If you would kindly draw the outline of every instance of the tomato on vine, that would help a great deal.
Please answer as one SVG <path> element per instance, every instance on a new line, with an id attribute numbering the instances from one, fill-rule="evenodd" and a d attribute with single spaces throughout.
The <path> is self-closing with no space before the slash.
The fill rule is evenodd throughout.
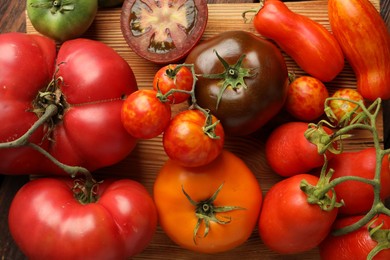
<path id="1" fill-rule="evenodd" d="M 340 89 L 335 92 L 331 97 L 328 104 L 329 108 L 326 112 L 327 112 L 328 116 L 340 124 L 342 123 L 347 124 L 358 114 L 362 111 L 360 107 L 356 104 L 350 101 L 360 102 L 364 102 L 364 98 L 362 96 L 357 90 L 349 88 L 343 88 L 345 89 Z"/>

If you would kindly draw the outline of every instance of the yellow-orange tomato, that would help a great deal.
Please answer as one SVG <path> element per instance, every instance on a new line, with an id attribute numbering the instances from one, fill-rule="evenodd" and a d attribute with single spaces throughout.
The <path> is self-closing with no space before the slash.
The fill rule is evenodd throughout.
<path id="1" fill-rule="evenodd" d="M 154 198 L 159 216 L 160 225 L 167 235 L 176 243 L 184 248 L 198 252 L 207 253 L 214 253 L 227 251 L 240 245 L 246 241 L 252 233 L 257 222 L 261 207 L 262 199 L 262 192 L 259 184 L 255 176 L 242 160 L 232 153 L 224 150 L 220 156 L 207 166 L 199 167 L 183 167 L 171 160 L 166 162 L 157 176 L 154 186 Z M 226 212 L 214 212 L 224 207 Z M 206 227 L 209 220 L 208 234 Z M 198 230 L 196 224 L 200 224 Z"/>
<path id="2" fill-rule="evenodd" d="M 356 115 L 363 110 L 356 104 L 343 99 L 351 100 L 357 102 L 364 102 L 364 98 L 357 90 L 349 88 L 340 89 L 335 92 L 332 96 L 333 99 L 328 102 L 329 106 L 332 112 L 332 117 L 334 117 L 334 120 L 340 123 L 348 124 Z"/>

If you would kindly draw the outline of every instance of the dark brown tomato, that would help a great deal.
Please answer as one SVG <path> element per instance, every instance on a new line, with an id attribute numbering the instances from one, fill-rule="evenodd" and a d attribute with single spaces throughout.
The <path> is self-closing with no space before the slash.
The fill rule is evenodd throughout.
<path id="1" fill-rule="evenodd" d="M 207 23 L 208 17 L 207 0 L 181 0 L 175 1 L 157 0 L 153 1 L 129 0 L 125 0 L 122 6 L 121 21 L 121 27 L 122 33 L 127 43 L 135 53 L 141 57 L 158 64 L 165 64 L 174 63 L 184 58 L 198 42 L 203 34 Z"/>
<path id="2" fill-rule="evenodd" d="M 210 109 L 212 114 L 220 119 L 227 135 L 247 135 L 256 131 L 264 125 L 280 111 L 286 101 L 288 86 L 288 74 L 286 64 L 280 50 L 272 43 L 249 32 L 241 31 L 228 31 L 219 34 L 197 45 L 190 53 L 185 62 L 194 65 L 195 72 L 199 75 L 195 92 L 198 104 L 203 107 Z M 203 75 L 205 74 L 221 74 L 218 78 Z"/>

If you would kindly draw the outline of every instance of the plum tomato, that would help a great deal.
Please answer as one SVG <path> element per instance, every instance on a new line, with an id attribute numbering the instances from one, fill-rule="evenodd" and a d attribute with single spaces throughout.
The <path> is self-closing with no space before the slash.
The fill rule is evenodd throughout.
<path id="1" fill-rule="evenodd" d="M 134 137 L 142 139 L 148 139 L 153 138 L 161 134 L 165 129 L 169 123 L 171 118 L 171 108 L 169 104 L 161 101 L 157 96 L 157 91 L 146 89 L 138 90 L 129 95 L 125 100 L 122 106 L 121 113 L 121 120 L 126 130 Z"/>
<path id="2" fill-rule="evenodd" d="M 328 104 L 331 111 L 332 118 L 337 122 L 340 123 L 344 122 L 348 122 L 355 117 L 358 113 L 362 111 L 360 107 L 353 103 L 346 100 L 340 100 L 343 99 L 348 99 L 359 102 L 360 101 L 364 102 L 364 98 L 362 96 L 357 90 L 349 88 L 345 88 L 343 89 L 339 89 L 330 97 L 338 99 L 330 100 Z"/>
<path id="3" fill-rule="evenodd" d="M 184 66 L 179 66 L 179 68 L 177 64 L 170 64 L 163 67 L 159 69 L 155 75 L 153 82 L 153 89 L 157 91 L 159 90 L 162 94 L 167 94 L 167 92 L 173 89 L 180 90 L 170 94 L 167 98 L 171 104 L 177 104 L 181 103 L 185 101 L 190 97 L 190 93 L 180 92 L 181 91 L 191 91 L 193 84 L 193 76 L 191 71 L 188 67 Z"/>
<path id="4" fill-rule="evenodd" d="M 121 27 L 122 33 L 127 43 L 133 51 L 141 57 L 158 64 L 167 64 L 176 62 L 184 58 L 199 41 L 205 30 L 208 18 L 208 9 L 206 0 L 181 0 L 177 1 L 159 0 L 153 1 L 131 0 L 125 0 L 122 6 L 121 19 Z"/>
<path id="5" fill-rule="evenodd" d="M 168 157 L 180 164 L 187 167 L 195 167 L 207 164 L 214 160 L 222 151 L 225 137 L 223 127 L 214 116 L 210 115 L 206 116 L 202 111 L 196 109 L 183 111 L 174 116 L 163 134 L 163 146 Z"/>
<path id="6" fill-rule="evenodd" d="M 276 115 L 283 107 L 286 99 L 289 82 L 286 64 L 281 52 L 274 44 L 254 34 L 244 31 L 226 31 L 198 44 L 190 53 L 184 63 L 194 65 L 195 74 L 199 75 L 195 89 L 195 94 L 197 102 L 201 107 L 209 109 L 221 122 L 227 135 L 243 136 L 255 132 Z"/>
<path id="7" fill-rule="evenodd" d="M 293 80 L 290 84 L 288 92 L 287 99 L 285 105 L 286 110 L 293 116 L 298 120 L 307 121 L 311 121 L 316 119 L 320 117 L 324 112 L 324 105 L 325 101 L 329 96 L 328 90 L 324 84 L 319 80 L 313 77 L 309 76 L 302 76 Z"/>
<path id="8" fill-rule="evenodd" d="M 194 251 L 208 254 L 228 251 L 246 242 L 253 232 L 257 222 L 262 203 L 262 192 L 256 177 L 246 164 L 238 157 L 230 152 L 223 150 L 220 156 L 208 165 L 201 167 L 184 167 L 171 160 L 167 160 L 159 172 L 155 180 L 153 192 L 160 224 L 166 235 L 181 247 Z"/>

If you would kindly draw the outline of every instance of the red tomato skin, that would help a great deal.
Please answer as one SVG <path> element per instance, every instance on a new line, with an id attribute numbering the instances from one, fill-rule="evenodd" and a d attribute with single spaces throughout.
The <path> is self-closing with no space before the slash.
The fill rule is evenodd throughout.
<path id="1" fill-rule="evenodd" d="M 337 236 L 330 234 L 328 236 L 319 246 L 320 255 L 322 260 L 348 260 L 352 259 L 357 260 L 366 260 L 369 253 L 377 244 L 377 242 L 371 238 L 367 229 L 369 225 L 366 225 L 361 228 L 345 235 Z M 339 219 L 334 223 L 334 229 L 338 229 L 353 224 L 364 216 L 352 216 Z M 372 227 L 374 227 L 381 223 L 383 223 L 382 229 L 390 229 L 390 217 L 382 214 L 377 217 L 377 218 Z M 376 260 L 385 260 L 390 259 L 390 249 L 385 249 L 378 253 L 373 259 Z"/>
<path id="2" fill-rule="evenodd" d="M 328 7 L 329 22 L 335 37 L 338 41 L 348 61 L 356 75 L 357 79 L 357 89 L 365 99 L 374 100 L 379 97 L 383 99 L 390 99 L 390 87 L 387 79 L 390 78 L 390 35 L 387 26 L 377 10 L 369 0 L 329 0 Z"/>
<path id="3" fill-rule="evenodd" d="M 163 136 L 163 143 L 164 149 L 169 158 L 184 166 L 191 167 L 198 167 L 209 163 L 215 159 L 221 152 L 223 148 L 225 137 L 224 131 L 222 126 L 219 122 L 215 129 L 215 134 L 220 137 L 217 139 L 212 139 L 204 133 L 203 128 L 206 118 L 202 112 L 198 110 L 186 110 L 181 112 L 174 117 L 166 129 Z M 214 124 L 217 120 L 213 115 Z"/>
<path id="4" fill-rule="evenodd" d="M 324 112 L 324 105 L 325 101 L 329 96 L 328 90 L 324 84 L 316 78 L 308 76 L 302 76 L 297 78 L 290 84 L 288 92 L 287 99 L 285 105 L 286 110 L 298 120 L 307 121 L 312 121 L 320 117 Z"/>
<path id="5" fill-rule="evenodd" d="M 345 176 L 357 176 L 369 179 L 373 179 L 375 174 L 375 169 L 376 153 L 375 148 L 366 148 L 360 151 L 350 152 L 346 151 L 340 154 L 335 155 L 329 163 L 328 167 L 334 170 L 332 179 Z M 364 214 L 370 210 L 374 199 L 374 191 L 371 185 L 355 181 L 347 181 L 336 185 L 335 190 L 338 198 L 344 200 L 345 205 L 339 208 L 339 214 L 348 215 L 357 215 Z M 390 196 L 390 171 L 389 160 L 387 156 L 385 156 L 382 162 L 380 182 L 381 180 L 381 190 L 380 195 L 383 200 Z"/>
<path id="6" fill-rule="evenodd" d="M 296 61 L 297 64 L 306 72 L 323 82 L 328 82 L 335 78 L 340 73 L 344 66 L 344 55 L 337 41 L 331 33 L 323 26 L 307 17 L 291 11 L 283 1 L 268 1 L 264 1 L 264 6 L 259 10 L 254 19 L 254 26 L 258 33 L 275 41 L 279 46 L 283 50 Z"/>
<path id="7" fill-rule="evenodd" d="M 284 177 L 292 176 L 304 172 L 308 172 L 323 165 L 324 161 L 323 155 L 319 154 L 315 145 L 311 143 L 305 138 L 304 133 L 308 128 L 308 123 L 302 122 L 290 122 L 282 125 L 273 130 L 273 131 L 266 141 L 266 146 L 265 153 L 267 161 L 273 171 L 278 174 Z M 327 157 L 329 160 L 332 158 L 333 154 L 327 151 Z M 331 133 L 331 129 L 325 128 L 330 133 Z"/>
<path id="8" fill-rule="evenodd" d="M 158 91 L 147 89 L 143 90 L 139 90 L 128 96 L 123 104 L 121 112 L 121 120 L 126 130 L 133 136 L 137 138 L 148 139 L 156 137 L 162 133 L 170 122 L 171 116 L 171 108 L 169 104 L 161 102 L 156 96 Z"/>
<path id="9" fill-rule="evenodd" d="M 337 208 L 328 212 L 323 210 L 317 205 L 312 205 L 307 202 L 307 197 L 300 188 L 300 182 L 304 179 L 310 184 L 314 185 L 319 181 L 317 176 L 306 174 L 299 174 L 283 180 L 272 186 L 265 196 L 259 220 L 259 234 L 265 245 L 274 251 L 283 254 L 293 254 L 306 251 L 316 247 L 326 237 L 330 230 L 332 225 L 337 216 Z"/>
<path id="10" fill-rule="evenodd" d="M 153 82 L 153 90 L 160 90 L 162 94 L 166 94 L 169 90 L 174 89 L 182 90 L 187 91 L 191 91 L 193 84 L 193 76 L 189 68 L 184 66 L 180 68 L 180 69 L 173 78 L 169 76 L 168 70 L 174 70 L 177 66 L 177 64 L 171 64 L 163 67 L 159 69 L 155 75 Z M 168 96 L 169 102 L 172 104 L 178 104 L 183 102 L 189 99 L 190 95 L 186 93 L 180 92 L 176 92 Z"/>
<path id="11" fill-rule="evenodd" d="M 99 188 L 99 198 L 98 202 L 83 205 L 74 198 L 72 190 L 72 182 L 68 179 L 57 179 L 43 178 L 29 182 L 20 189 L 12 202 L 9 213 L 9 225 L 11 234 L 20 248 L 26 255 L 30 259 L 124 259 L 140 252 L 147 246 L 155 232 L 157 224 L 157 212 L 153 201 L 144 187 L 135 181 L 128 180 L 108 181 Z"/>

